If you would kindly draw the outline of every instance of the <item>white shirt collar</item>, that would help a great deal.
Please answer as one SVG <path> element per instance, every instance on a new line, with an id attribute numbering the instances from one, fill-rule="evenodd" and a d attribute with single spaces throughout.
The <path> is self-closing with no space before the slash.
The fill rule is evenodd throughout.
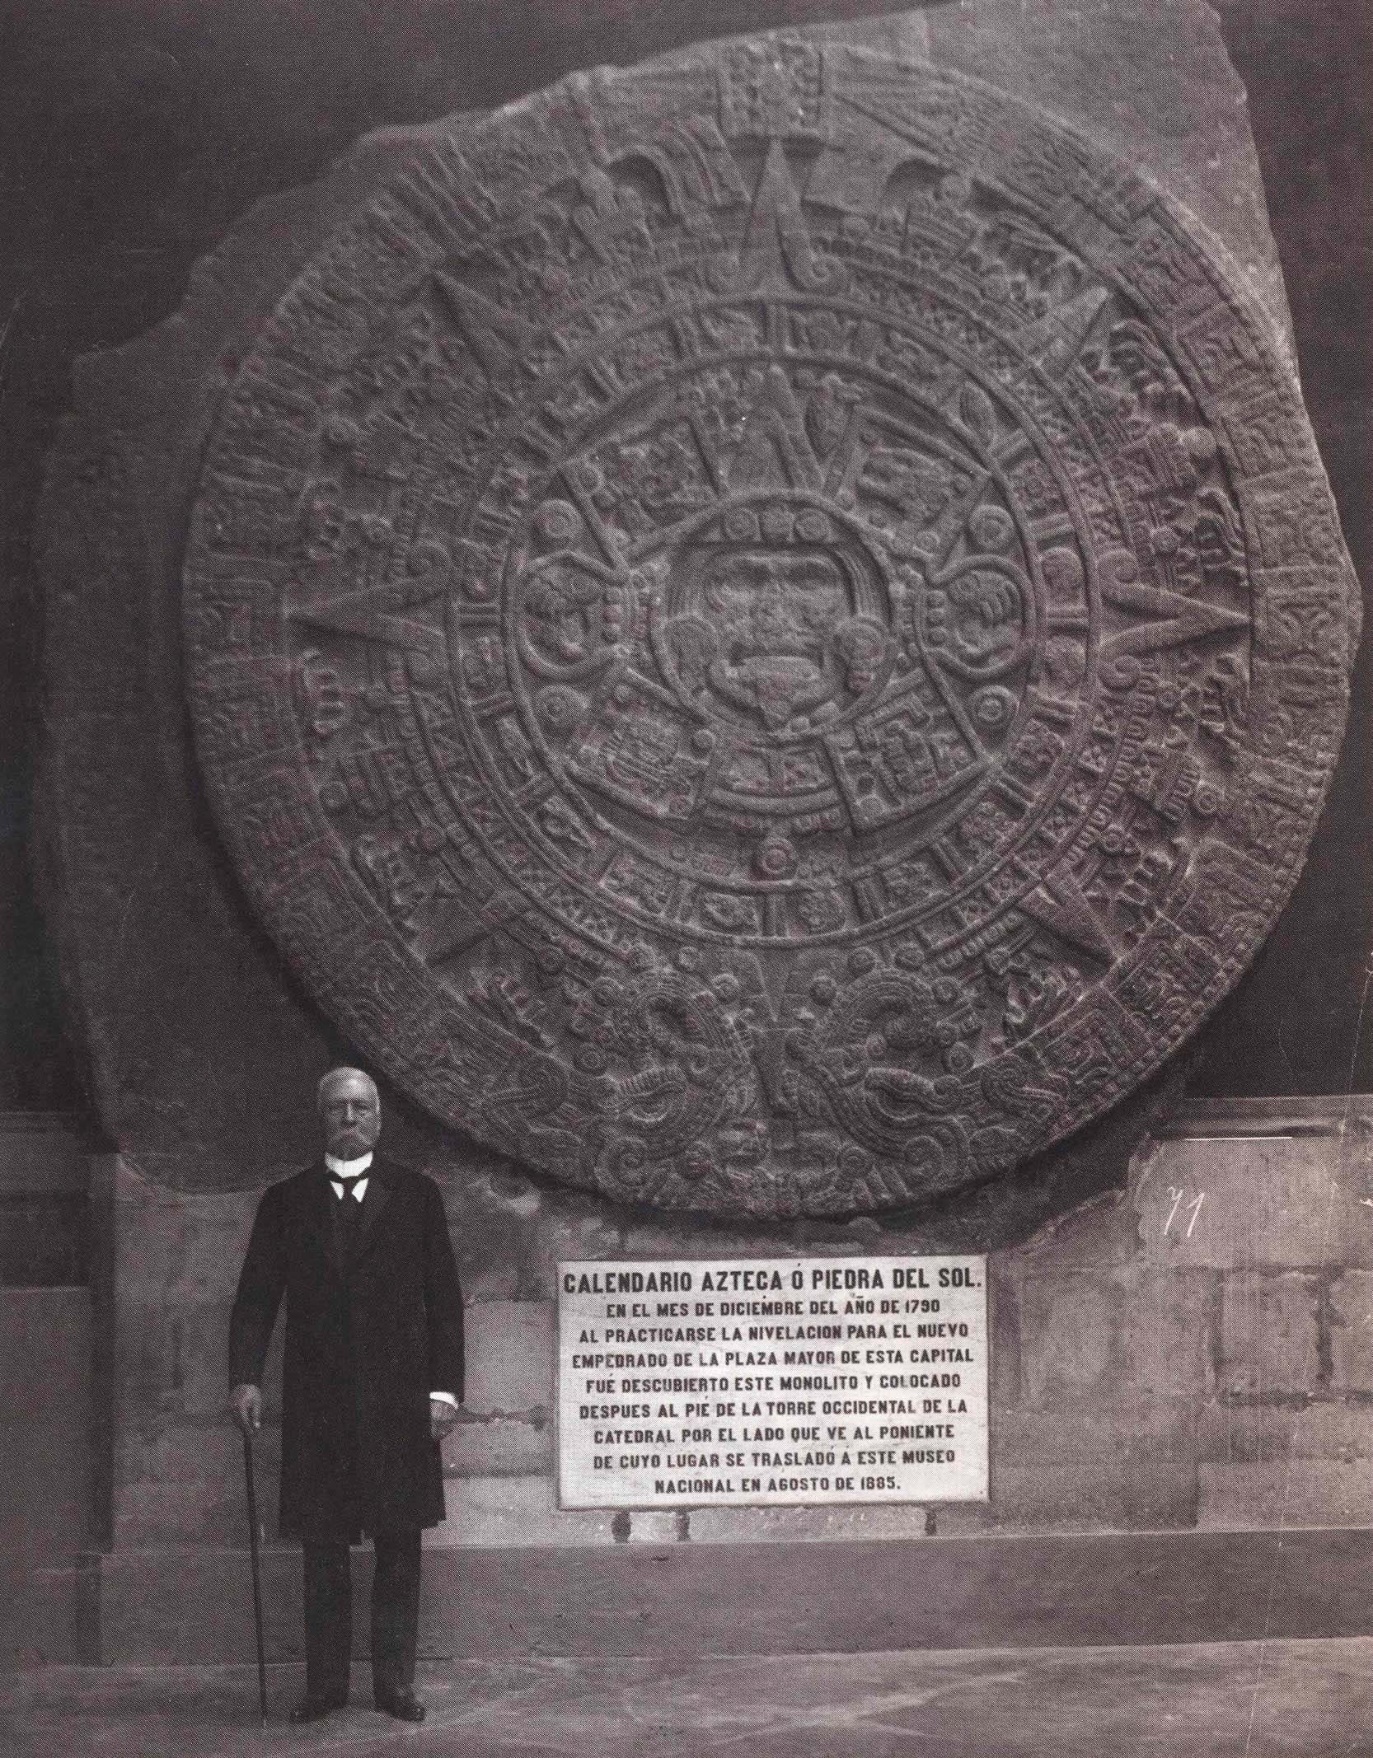
<path id="1" fill-rule="evenodd" d="M 328 1154 L 324 1156 L 326 1167 L 330 1173 L 346 1178 L 359 1176 L 369 1168 L 373 1160 L 373 1155 L 371 1151 L 354 1160 L 344 1160 Z"/>

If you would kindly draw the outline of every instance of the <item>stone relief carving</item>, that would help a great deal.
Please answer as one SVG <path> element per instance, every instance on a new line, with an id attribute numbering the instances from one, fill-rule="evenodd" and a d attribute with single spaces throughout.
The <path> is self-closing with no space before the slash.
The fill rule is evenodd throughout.
<path id="1" fill-rule="evenodd" d="M 229 389 L 205 456 L 184 565 L 188 676 L 199 754 L 226 840 L 261 917 L 322 1006 L 432 1113 L 558 1177 L 627 1200 L 741 1216 L 835 1215 L 909 1204 L 985 1180 L 1099 1114 L 1181 1043 L 1256 950 L 1294 881 L 1336 752 L 1345 708 L 1351 573 L 1292 376 L 1238 281 L 1151 186 L 1044 117 L 964 78 L 783 34 L 575 79 L 488 120 L 439 133 L 313 262 L 271 315 Z"/>

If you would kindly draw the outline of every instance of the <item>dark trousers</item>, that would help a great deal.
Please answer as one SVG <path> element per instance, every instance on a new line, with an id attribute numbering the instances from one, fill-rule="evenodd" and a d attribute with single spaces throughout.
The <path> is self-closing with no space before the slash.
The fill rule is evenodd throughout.
<path id="1" fill-rule="evenodd" d="M 374 1536 L 375 1568 L 371 1604 L 371 1642 L 374 1696 L 382 1696 L 413 1683 L 416 1651 L 422 1538 L 419 1530 Z M 352 1640 L 352 1613 L 350 1548 L 346 1542 L 305 1540 L 303 1549 L 307 1695 L 318 1698 L 347 1697 Z"/>

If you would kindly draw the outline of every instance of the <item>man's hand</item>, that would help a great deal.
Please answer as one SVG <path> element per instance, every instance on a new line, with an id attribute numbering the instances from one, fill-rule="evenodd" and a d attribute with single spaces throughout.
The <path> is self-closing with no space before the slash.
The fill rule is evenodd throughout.
<path id="1" fill-rule="evenodd" d="M 430 1397 L 430 1415 L 431 1435 L 434 1440 L 441 1442 L 455 1425 L 458 1417 L 458 1411 L 456 1407 L 445 1400 Z"/>
<path id="2" fill-rule="evenodd" d="M 240 1430 L 246 1435 L 254 1434 L 261 1428 L 263 1403 L 261 1390 L 258 1386 L 244 1383 L 236 1386 L 232 1389 L 229 1400 L 230 1413 Z"/>

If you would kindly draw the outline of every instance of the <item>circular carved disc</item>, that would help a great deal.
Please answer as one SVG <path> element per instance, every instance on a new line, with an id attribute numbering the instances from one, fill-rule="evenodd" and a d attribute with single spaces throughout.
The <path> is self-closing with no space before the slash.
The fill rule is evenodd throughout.
<path id="1" fill-rule="evenodd" d="M 1344 704 L 1347 562 L 1292 379 L 1241 293 L 1154 189 L 997 93 L 936 72 L 786 37 L 732 44 L 637 71 L 580 78 L 479 125 L 440 131 L 289 290 L 228 391 L 204 461 L 185 566 L 189 673 L 201 757 L 225 835 L 263 920 L 321 1003 L 389 1074 L 438 1116 L 554 1175 L 620 1198 L 741 1215 L 835 1214 L 909 1203 L 982 1180 L 1102 1112 L 1191 1032 L 1261 942 L 1295 876 L 1338 742 Z"/>

